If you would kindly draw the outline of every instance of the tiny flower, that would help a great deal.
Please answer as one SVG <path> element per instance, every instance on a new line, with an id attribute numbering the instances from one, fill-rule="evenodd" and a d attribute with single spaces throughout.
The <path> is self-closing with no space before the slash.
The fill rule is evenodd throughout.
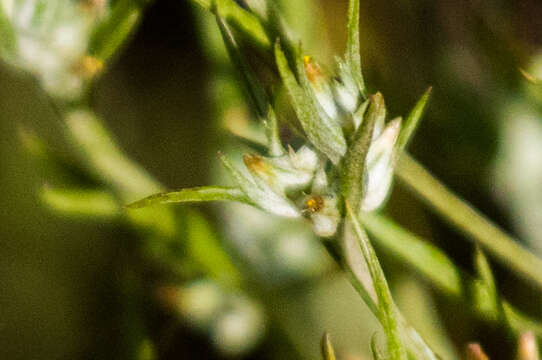
<path id="1" fill-rule="evenodd" d="M 270 187 L 280 194 L 284 194 L 288 191 L 299 190 L 307 187 L 312 180 L 318 161 L 317 155 L 312 150 L 304 146 L 296 153 L 290 148 L 289 154 L 273 158 L 268 158 L 257 155 L 250 154 L 243 157 L 245 165 L 252 175 L 260 178 Z"/>
<path id="2" fill-rule="evenodd" d="M 376 140 L 370 146 L 367 156 L 367 170 L 366 174 L 367 180 L 366 191 L 362 201 L 362 211 L 371 211 L 376 209 L 382 205 L 388 194 L 391 187 L 394 167 L 396 143 L 398 138 L 401 127 L 401 119 L 399 118 L 390 122 Z"/>
<path id="3" fill-rule="evenodd" d="M 305 199 L 305 207 L 304 212 L 307 217 L 309 217 L 313 225 L 313 230 L 316 235 L 323 237 L 330 237 L 336 234 L 339 225 L 341 221 L 341 215 L 338 206 L 337 196 L 328 195 L 316 195 L 314 196 L 310 196 Z"/>
<path id="4" fill-rule="evenodd" d="M 316 62 L 314 62 L 310 56 L 304 56 L 305 72 L 310 83 L 315 96 L 322 108 L 329 117 L 333 119 L 338 118 L 339 114 L 335 101 L 332 89 L 328 81 L 327 75 L 325 76 L 320 67 Z"/>
<path id="5" fill-rule="evenodd" d="M 246 196 L 255 206 L 280 216 L 289 217 L 299 217 L 300 213 L 293 203 L 285 196 L 276 192 L 273 188 L 269 186 L 267 182 L 259 176 L 254 176 L 246 175 L 235 168 L 225 156 L 221 155 L 221 159 L 224 165 L 231 175 L 236 181 L 243 192 Z"/>
<path id="6" fill-rule="evenodd" d="M 28 0 L 19 2 L 4 0 L 0 3 L 14 31 L 15 48 L 12 54 L 6 56 L 5 60 L 36 75 L 46 90 L 54 96 L 64 98 L 72 98 L 80 94 L 84 83 L 82 78 L 74 69 L 79 61 L 84 58 L 90 36 L 94 18 L 80 6 L 71 1 L 66 0 L 61 2 Z"/>
<path id="7" fill-rule="evenodd" d="M 348 113 L 353 113 L 357 108 L 361 98 L 362 98 L 358 87 L 352 75 L 351 70 L 345 63 L 339 60 L 338 62 L 339 72 L 339 78 L 334 80 L 333 92 L 335 96 L 336 102 L 340 105 L 342 109 Z"/>

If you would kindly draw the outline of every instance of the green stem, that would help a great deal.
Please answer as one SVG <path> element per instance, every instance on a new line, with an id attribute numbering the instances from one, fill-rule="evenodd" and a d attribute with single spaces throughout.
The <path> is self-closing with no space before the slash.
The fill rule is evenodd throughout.
<path id="1" fill-rule="evenodd" d="M 496 307 L 490 305 L 486 302 L 476 302 L 476 298 L 482 300 L 477 294 L 489 294 L 488 285 L 484 282 L 471 276 L 455 265 L 451 259 L 438 248 L 434 246 L 429 242 L 405 229 L 391 220 L 381 215 L 365 213 L 360 219 L 370 234 L 376 245 L 383 249 L 386 254 L 393 256 L 414 269 L 433 285 L 445 294 L 472 305 L 474 309 L 481 317 L 490 321 L 498 321 L 502 319 L 499 315 L 499 311 L 503 311 L 508 324 L 512 330 L 518 334 L 528 330 L 534 331 L 538 336 L 542 336 L 542 325 L 523 314 L 504 299 L 499 298 L 500 306 Z"/>
<path id="2" fill-rule="evenodd" d="M 422 198 L 422 200 L 453 225 L 457 226 L 462 232 L 502 262 L 506 264 L 525 277 L 542 288 L 542 261 L 522 246 L 514 239 L 494 224 L 469 204 L 457 196 L 433 176 L 420 164 L 408 154 L 404 154 L 399 162 L 397 169 L 397 176 Z"/>

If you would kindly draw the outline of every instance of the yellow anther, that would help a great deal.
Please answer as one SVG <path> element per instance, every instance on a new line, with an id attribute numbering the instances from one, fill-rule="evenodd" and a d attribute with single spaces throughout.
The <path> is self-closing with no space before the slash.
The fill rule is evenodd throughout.
<path id="1" fill-rule="evenodd" d="M 318 78 L 322 76 L 322 72 L 318 64 L 314 62 L 313 62 L 311 57 L 307 55 L 303 57 L 304 64 L 305 70 L 307 77 L 311 83 L 314 83 Z"/>
<path id="2" fill-rule="evenodd" d="M 322 197 L 318 195 L 307 199 L 305 204 L 306 206 L 306 210 L 311 213 L 317 212 L 321 210 L 322 209 L 324 205 L 324 201 Z"/>

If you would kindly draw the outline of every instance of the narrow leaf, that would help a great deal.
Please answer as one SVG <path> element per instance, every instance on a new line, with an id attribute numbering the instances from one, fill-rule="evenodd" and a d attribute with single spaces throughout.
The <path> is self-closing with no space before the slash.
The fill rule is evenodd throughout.
<path id="1" fill-rule="evenodd" d="M 374 360 L 381 360 L 385 359 L 385 358 L 378 349 L 376 341 L 376 332 L 371 338 L 371 350 L 373 357 Z"/>
<path id="2" fill-rule="evenodd" d="M 120 195 L 123 201 L 127 202 L 132 201 L 149 193 L 160 192 L 162 188 L 141 166 L 130 159 L 123 153 L 107 130 L 93 112 L 85 110 L 77 110 L 68 114 L 66 118 L 66 128 L 68 137 L 79 151 L 84 164 L 93 174 L 97 178 L 112 186 Z"/>
<path id="3" fill-rule="evenodd" d="M 191 212 L 187 212 L 184 218 L 185 226 L 187 233 L 186 240 L 188 244 L 187 249 L 190 256 L 202 270 L 206 274 L 210 277 L 219 281 L 219 282 L 228 286 L 239 286 L 241 275 L 224 249 L 221 245 L 219 238 L 211 226 L 204 217 L 199 214 Z"/>
<path id="4" fill-rule="evenodd" d="M 406 147 L 411 138 L 412 138 L 425 110 L 426 105 L 432 90 L 432 87 L 429 87 L 420 99 L 416 104 L 411 112 L 410 112 L 403 125 L 399 137 L 397 145 L 398 154 L 400 154 Z"/>
<path id="5" fill-rule="evenodd" d="M 334 164 L 338 164 L 342 156 L 346 150 L 346 143 L 339 124 L 334 122 L 326 116 L 323 110 L 319 111 L 314 95 L 309 88 L 308 80 L 305 73 L 303 63 L 301 59 L 297 60 L 299 74 L 303 87 L 299 85 L 288 64 L 286 57 L 281 48 L 280 44 L 276 42 L 275 49 L 275 55 L 278 69 L 284 84 L 290 96 L 294 109 L 305 132 L 310 142 L 319 150 L 326 155 Z"/>
<path id="6" fill-rule="evenodd" d="M 418 237 L 391 220 L 383 216 L 372 213 L 363 213 L 362 222 L 379 246 L 383 248 L 386 253 L 399 258 L 402 262 L 407 264 L 414 268 L 439 288 L 448 294 L 452 294 L 461 297 L 463 293 L 463 284 L 462 273 L 448 257 L 439 249 L 430 243 Z"/>
<path id="7" fill-rule="evenodd" d="M 278 125 L 275 113 L 269 102 L 266 94 L 261 84 L 258 80 L 253 70 L 241 52 L 237 43 L 232 33 L 217 9 L 217 21 L 222 37 L 231 60 L 238 72 L 239 77 L 242 81 L 243 87 L 248 95 L 252 106 L 259 118 L 263 120 L 265 125 L 268 145 L 268 151 L 271 156 L 281 156 L 284 152 L 280 140 L 278 132 Z"/>
<path id="8" fill-rule="evenodd" d="M 204 187 L 199 187 L 183 189 L 179 191 L 171 192 L 167 192 L 155 194 L 135 202 L 126 206 L 129 208 L 136 209 L 161 204 L 172 203 L 195 202 L 222 201 L 236 201 L 249 203 L 248 199 L 240 189 L 236 188 L 212 186 L 206 186 Z"/>
<path id="9" fill-rule="evenodd" d="M 231 60 L 241 80 L 244 88 L 257 115 L 261 118 L 265 118 L 266 117 L 269 105 L 265 92 L 258 80 L 252 69 L 240 51 L 239 47 L 233 35 L 221 15 L 220 10 L 217 10 L 216 20 L 220 30 L 222 37 Z"/>
<path id="10" fill-rule="evenodd" d="M 348 10 L 347 40 L 345 59 L 352 73 L 361 93 L 365 97 L 366 90 L 361 67 L 360 44 L 359 24 L 360 0 L 350 0 Z"/>
<path id="11" fill-rule="evenodd" d="M 40 191 L 40 197 L 43 202 L 57 213 L 68 216 L 87 218 L 114 218 L 120 214 L 120 207 L 117 201 L 111 193 L 102 190 L 84 189 L 76 189 L 72 188 L 68 189 L 59 189 L 46 186 Z"/>
<path id="12" fill-rule="evenodd" d="M 399 323 L 399 317 L 391 296 L 387 282 L 377 257 L 367 235 L 361 226 L 349 203 L 346 201 L 347 218 L 359 242 L 359 247 L 366 261 L 373 283 L 374 288 L 378 299 L 379 318 L 387 336 L 388 354 L 391 359 L 400 359 L 402 360 L 407 358 L 406 351 L 400 338 Z"/>
<path id="13" fill-rule="evenodd" d="M 15 32 L 2 4 L 0 4 L 0 58 L 6 61 L 11 61 L 15 53 L 17 45 L 16 36 Z"/>
<path id="14" fill-rule="evenodd" d="M 273 108 L 269 106 L 267 114 L 267 119 L 264 124 L 266 128 L 266 134 L 268 142 L 268 152 L 270 156 L 277 157 L 282 155 L 285 153 L 280 139 L 279 126 L 277 118 Z"/>
<path id="15" fill-rule="evenodd" d="M 334 350 L 330 340 L 329 334 L 326 331 L 323 336 L 321 343 L 321 347 L 323 358 L 325 360 L 336 360 L 336 358 Z"/>
<path id="16" fill-rule="evenodd" d="M 428 241 L 415 235 L 386 217 L 372 213 L 364 213 L 362 220 L 363 224 L 373 237 L 378 246 L 382 247 L 385 252 L 395 257 L 415 270 L 437 288 L 445 294 L 472 305 L 472 300 L 477 294 L 490 294 L 484 282 L 480 281 L 467 274 L 454 264 L 452 260 L 438 248 L 433 245 Z M 537 335 L 542 336 L 542 326 L 518 311 L 508 303 L 501 299 L 500 304 L 508 322 L 515 331 L 522 331 L 526 329 L 533 329 Z M 480 315 L 486 319 L 496 320 L 495 307 L 482 307 L 478 304 L 474 304 Z"/>
<path id="17" fill-rule="evenodd" d="M 141 0 L 137 1 L 131 0 L 118 0 L 114 5 L 108 17 L 96 27 L 92 34 L 89 45 L 89 54 L 104 62 L 114 55 L 117 50 L 125 41 L 135 28 L 139 21 L 144 7 L 150 3 L 150 0 Z"/>
<path id="18" fill-rule="evenodd" d="M 475 267 L 481 282 L 483 283 L 483 286 L 478 287 L 479 291 L 475 293 L 475 298 L 474 300 L 479 308 L 487 308 L 492 309 L 493 316 L 495 320 L 499 318 L 502 313 L 501 309 L 494 277 L 487 258 L 482 250 L 479 246 L 476 246 L 475 253 Z"/>
<path id="19" fill-rule="evenodd" d="M 250 37 L 254 43 L 266 49 L 271 49 L 271 43 L 264 28 L 261 23 L 255 15 L 239 6 L 234 0 L 216 0 L 216 6 L 214 9 L 212 3 L 209 7 L 210 10 L 218 13 L 227 20 L 226 21 L 244 34 Z M 201 5 L 207 5 L 201 0 L 192 0 Z"/>
<path id="20" fill-rule="evenodd" d="M 359 126 L 354 134 L 352 141 L 345 156 L 342 171 L 341 178 L 342 194 L 356 212 L 360 209 L 366 181 L 365 177 L 366 171 L 366 160 L 373 135 L 373 132 L 377 116 L 368 116 L 366 120 Z M 374 97 L 371 97 L 371 109 L 380 105 L 374 102 Z M 376 114 L 376 111 L 373 111 L 369 114 Z"/>
<path id="21" fill-rule="evenodd" d="M 479 246 L 476 246 L 475 253 L 475 267 L 480 277 L 488 287 L 491 291 L 492 295 L 496 296 L 497 288 L 496 290 L 495 280 L 487 258 Z"/>

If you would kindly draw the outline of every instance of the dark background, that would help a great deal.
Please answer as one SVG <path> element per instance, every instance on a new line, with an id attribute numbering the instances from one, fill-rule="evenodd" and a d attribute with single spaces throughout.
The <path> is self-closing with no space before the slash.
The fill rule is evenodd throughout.
<path id="1" fill-rule="evenodd" d="M 542 2 L 536 0 L 516 1 L 384 1 L 362 1 L 362 57 L 369 89 L 384 93 L 391 115 L 404 114 L 429 84 L 434 90 L 428 111 L 410 151 L 448 185 L 509 231 L 515 232 L 510 220 L 513 216 L 495 197 L 491 172 L 500 144 L 504 107 L 517 97 L 532 105 L 518 68 L 527 68 L 532 58 L 542 47 Z M 44 183 L 42 175 L 19 146 L 17 130 L 20 123 L 30 127 L 54 144 L 60 131 L 53 109 L 32 78 L 1 65 L 0 73 L 0 356 L 7 359 L 34 359 L 115 358 L 120 346 L 125 346 L 124 314 L 128 311 L 124 296 L 117 286 L 119 274 L 133 248 L 130 236 L 113 224 L 68 220 L 51 214 L 38 202 L 36 190 Z M 120 56 L 101 78 L 93 93 L 92 102 L 124 149 L 167 186 L 175 188 L 209 183 L 209 164 L 216 161 L 215 155 L 224 132 L 213 117 L 213 105 L 210 87 L 213 71 L 210 60 L 205 57 L 193 9 L 187 1 L 157 0 L 148 10 L 139 28 Z M 422 234 L 428 235 L 460 264 L 471 271 L 472 245 L 430 213 L 398 185 L 390 203 L 390 212 L 402 223 Z M 436 294 L 436 303 L 453 340 L 458 346 L 472 340 L 481 341 L 493 359 L 512 358 L 514 342 L 502 329 L 492 328 L 462 313 L 464 306 Z M 161 313 L 143 306 L 143 322 L 159 340 L 166 338 L 159 346 L 160 358 L 213 358 L 217 356 L 206 340 Z M 494 263 L 500 291 L 514 303 L 535 315 L 541 316 L 540 294 Z M 320 1 L 325 18 L 320 29 L 331 41 L 331 50 L 341 54 L 344 44 L 345 1 Z M 273 341 L 266 339 L 250 358 L 266 358 Z M 384 266 L 392 275 L 403 268 L 391 259 L 383 258 Z"/>

